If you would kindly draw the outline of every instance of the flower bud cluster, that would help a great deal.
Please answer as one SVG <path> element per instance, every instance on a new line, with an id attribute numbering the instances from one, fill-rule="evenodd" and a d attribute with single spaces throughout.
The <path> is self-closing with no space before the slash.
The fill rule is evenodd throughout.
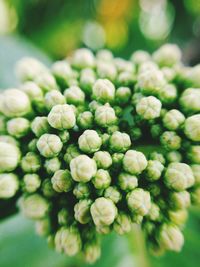
<path id="1" fill-rule="evenodd" d="M 140 224 L 145 233 L 147 241 L 154 252 L 162 252 L 166 250 L 180 251 L 185 239 L 181 231 L 187 217 L 187 210 L 191 203 L 200 204 L 200 74 L 198 65 L 186 71 L 181 61 L 181 51 L 176 45 L 168 44 L 163 46 L 151 55 L 143 51 L 134 52 L 129 61 L 113 57 L 112 53 L 106 50 L 99 51 L 96 56 L 88 49 L 78 49 L 70 58 L 56 62 L 49 70 L 37 60 L 28 58 L 23 59 L 18 63 L 17 72 L 23 84 L 17 89 L 6 89 L 0 96 L 0 199 L 8 199 L 20 194 L 19 206 L 24 215 L 36 221 L 37 233 L 46 237 L 48 242 L 52 243 L 56 251 L 72 256 L 80 252 L 89 263 L 96 261 L 101 254 L 100 237 L 113 231 L 120 235 L 130 232 L 133 223 Z"/>

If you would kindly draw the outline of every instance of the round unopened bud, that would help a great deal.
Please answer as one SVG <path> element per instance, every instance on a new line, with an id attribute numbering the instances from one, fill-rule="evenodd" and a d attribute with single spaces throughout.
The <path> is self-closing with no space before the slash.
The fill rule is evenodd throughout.
<path id="1" fill-rule="evenodd" d="M 53 90 L 45 94 L 45 104 L 48 110 L 51 110 L 55 105 L 59 105 L 59 104 L 61 105 L 66 103 L 66 101 L 64 95 L 59 91 L 57 90 Z"/>
<path id="2" fill-rule="evenodd" d="M 89 263 L 90 264 L 94 263 L 96 261 L 100 258 L 101 254 L 101 248 L 99 244 L 94 240 L 92 241 L 91 241 L 85 244 L 84 249 L 84 257 L 85 261 Z"/>
<path id="3" fill-rule="evenodd" d="M 38 117 L 40 116 L 36 117 L 35 118 L 32 122 L 31 125 L 31 129 L 34 134 L 38 137 L 39 137 L 44 134 L 49 132 L 50 131 L 50 127 L 48 122 L 47 117 Z"/>
<path id="4" fill-rule="evenodd" d="M 21 85 L 20 90 L 21 90 L 28 95 L 29 98 L 32 103 L 36 104 L 41 101 L 43 100 L 43 93 L 40 87 L 35 83 L 31 81 L 28 81 Z"/>
<path id="5" fill-rule="evenodd" d="M 192 170 L 195 180 L 195 185 L 200 185 L 200 164 L 194 164 L 192 165 L 191 166 Z"/>
<path id="6" fill-rule="evenodd" d="M 30 152 L 36 152 L 37 150 L 37 144 L 36 146 L 37 142 L 37 139 L 35 138 L 31 140 L 28 144 L 28 148 Z"/>
<path id="7" fill-rule="evenodd" d="M 15 119 L 10 119 L 7 123 L 7 130 L 9 134 L 17 138 L 20 138 L 24 136 L 29 132 L 30 128 L 30 123 L 27 119 L 23 118 L 13 118 Z"/>
<path id="8" fill-rule="evenodd" d="M 77 146 L 73 144 L 70 144 L 67 148 L 65 155 L 64 156 L 64 160 L 68 163 L 66 164 L 70 164 L 71 160 L 76 157 L 80 155 L 80 151 L 79 151 Z"/>
<path id="9" fill-rule="evenodd" d="M 23 187 L 24 191 L 29 192 L 27 193 L 32 193 L 36 191 L 40 186 L 41 185 L 41 181 L 39 177 L 39 175 L 35 174 L 26 174 L 23 178 Z"/>
<path id="10" fill-rule="evenodd" d="M 186 209 L 182 209 L 178 210 L 175 210 L 177 211 L 171 210 L 168 211 L 168 216 L 171 222 L 172 223 L 178 226 L 183 226 L 181 225 L 185 224 L 186 221 L 188 217 L 188 213 Z"/>
<path id="11" fill-rule="evenodd" d="M 77 228 L 74 226 L 70 226 L 69 228 L 63 227 L 59 229 L 56 233 L 55 238 L 55 247 L 56 251 L 61 252 L 63 252 L 69 256 L 73 256 L 78 253 L 81 249 L 81 245 L 82 245 L 81 241 L 81 237 L 79 232 Z"/>
<path id="12" fill-rule="evenodd" d="M 93 183 L 95 188 L 98 189 L 105 189 L 110 185 L 111 181 L 111 177 L 108 171 L 102 169 L 98 169 L 93 179 L 92 180 Z"/>
<path id="13" fill-rule="evenodd" d="M 93 153 L 99 150 L 102 144 L 102 141 L 100 137 L 96 131 L 94 130 L 85 130 L 81 136 L 79 137 L 78 142 L 80 150 L 81 150 L 86 153 Z"/>
<path id="14" fill-rule="evenodd" d="M 200 114 L 198 114 L 187 118 L 185 121 L 184 130 L 185 135 L 191 140 L 194 141 L 200 141 Z"/>
<path id="15" fill-rule="evenodd" d="M 61 130 L 66 129 L 70 129 L 74 127 L 76 122 L 75 114 L 74 113 L 73 109 L 70 105 L 66 104 L 62 105 L 57 105 L 53 107 L 48 115 L 48 121 L 50 125 L 54 128 Z"/>
<path id="16" fill-rule="evenodd" d="M 70 223 L 72 219 L 72 217 L 70 213 L 66 208 L 67 207 L 63 208 L 58 212 L 58 222 L 59 224 L 64 226 L 70 224 Z M 74 218 L 73 219 L 74 221 Z"/>
<path id="17" fill-rule="evenodd" d="M 57 61 L 53 64 L 51 69 L 53 74 L 58 82 L 62 84 L 66 85 L 68 82 L 73 76 L 73 72 L 70 65 L 69 64 L 66 60 L 60 60 L 62 61 Z"/>
<path id="18" fill-rule="evenodd" d="M 115 152 L 123 152 L 127 151 L 130 146 L 131 146 L 131 142 L 130 138 L 128 134 L 117 131 L 115 131 L 111 136 L 109 141 L 110 145 L 110 149 Z"/>
<path id="19" fill-rule="evenodd" d="M 20 199 L 20 208 L 22 212 L 27 218 L 34 219 L 40 219 L 44 218 L 47 214 L 49 210 L 49 204 L 45 198 L 38 194 L 31 194 L 33 195 L 25 196 Z"/>
<path id="20" fill-rule="evenodd" d="M 106 198 L 112 200 L 112 202 L 116 204 L 117 203 L 121 200 L 122 196 L 120 192 L 117 188 L 116 186 L 109 186 L 104 192 L 105 199 Z"/>
<path id="21" fill-rule="evenodd" d="M 176 70 L 174 68 L 166 67 L 167 66 L 163 67 L 162 66 L 161 70 L 163 74 L 165 79 L 166 79 L 167 82 L 173 82 L 176 76 Z"/>
<path id="22" fill-rule="evenodd" d="M 42 72 L 44 73 L 41 73 L 35 77 L 34 81 L 35 81 L 38 86 L 45 92 L 49 92 L 49 91 L 58 89 L 58 87 L 56 83 L 56 81 L 54 77 L 51 73 L 47 72 Z"/>
<path id="23" fill-rule="evenodd" d="M 36 153 L 32 152 L 28 152 L 22 159 L 21 162 L 21 166 L 22 170 L 26 173 L 34 173 L 38 171 L 41 167 L 41 162 L 40 158 Z"/>
<path id="24" fill-rule="evenodd" d="M 173 208 L 178 209 L 182 209 L 187 208 L 189 207 L 191 202 L 190 199 L 190 193 L 186 191 L 182 191 L 180 192 L 172 192 L 170 195 L 170 204 Z"/>
<path id="25" fill-rule="evenodd" d="M 188 154 L 187 156 L 189 160 L 193 163 L 200 164 L 200 145 L 192 145 L 194 146 L 190 146 L 189 149 Z"/>
<path id="26" fill-rule="evenodd" d="M 118 178 L 118 182 L 121 189 L 125 191 L 131 191 L 138 186 L 138 181 L 137 177 L 128 173 L 123 172 L 121 173 L 120 174 Z"/>
<path id="27" fill-rule="evenodd" d="M 200 204 L 200 187 L 198 187 L 194 188 L 194 189 L 191 193 L 191 199 L 193 204 L 199 206 Z"/>
<path id="28" fill-rule="evenodd" d="M 171 67 L 178 63 L 181 59 L 181 51 L 177 45 L 173 44 L 165 44 L 158 49 L 158 50 L 153 53 L 153 60 L 160 66 L 166 66 Z"/>
<path id="29" fill-rule="evenodd" d="M 79 48 L 81 49 L 76 50 L 73 55 L 72 60 L 72 65 L 76 68 L 80 69 L 87 68 L 93 68 L 95 64 L 95 58 L 92 52 L 88 49 L 84 48 Z"/>
<path id="30" fill-rule="evenodd" d="M 60 152 L 62 148 L 63 145 L 60 139 L 57 135 L 51 134 L 43 134 L 39 139 L 37 142 L 37 147 L 41 155 L 47 158 L 49 158 L 57 156 Z"/>
<path id="31" fill-rule="evenodd" d="M 155 160 L 160 161 L 164 166 L 165 162 L 165 159 L 163 155 L 163 154 L 157 152 L 153 152 L 150 154 L 150 158 L 151 160 Z"/>
<path id="32" fill-rule="evenodd" d="M 70 172 L 67 170 L 60 170 L 56 171 L 51 179 L 53 189 L 57 192 L 61 193 L 62 192 L 68 192 L 72 189 L 73 181 Z"/>
<path id="33" fill-rule="evenodd" d="M 6 119 L 4 115 L 0 115 L 0 133 L 1 135 L 6 133 Z"/>
<path id="34" fill-rule="evenodd" d="M 175 85 L 171 84 L 166 84 L 166 85 L 162 87 L 158 94 L 159 99 L 161 100 L 163 104 L 170 104 L 175 102 L 178 96 L 177 91 L 177 87 L 176 89 Z"/>
<path id="35" fill-rule="evenodd" d="M 182 154 L 180 152 L 176 151 L 171 151 L 166 154 L 166 159 L 170 162 L 181 162 L 182 160 Z"/>
<path id="36" fill-rule="evenodd" d="M 53 174 L 60 169 L 61 165 L 61 164 L 60 160 L 56 157 L 55 158 L 49 159 L 46 160 L 44 165 L 46 170 L 48 174 Z"/>
<path id="37" fill-rule="evenodd" d="M 113 80 L 111 81 L 115 80 L 115 79 L 117 75 L 117 70 L 114 64 L 110 62 L 100 61 L 98 62 L 97 63 L 97 73 L 99 78 Z"/>
<path id="38" fill-rule="evenodd" d="M 124 104 L 128 103 L 129 99 L 130 101 L 131 95 L 131 91 L 129 87 L 120 87 L 116 90 L 116 94 L 115 98 L 116 102 L 120 105 L 124 105 Z"/>
<path id="39" fill-rule="evenodd" d="M 180 149 L 181 145 L 181 138 L 175 133 L 177 132 L 171 131 L 166 131 L 161 135 L 160 140 L 161 144 L 168 150 L 176 150 Z"/>
<path id="40" fill-rule="evenodd" d="M 87 69 L 83 69 L 80 74 L 80 85 L 84 92 L 89 95 L 92 93 L 92 88 L 96 80 L 96 76 L 94 70 L 93 70 L 89 68 L 85 68 Z"/>
<path id="41" fill-rule="evenodd" d="M 74 210 L 74 216 L 77 221 L 82 224 L 87 224 L 91 219 L 90 211 L 90 207 L 92 203 L 93 202 L 89 199 L 83 199 L 85 200 L 80 200 L 76 205 L 75 203 Z"/>
<path id="42" fill-rule="evenodd" d="M 9 172 L 14 170 L 17 166 L 19 162 L 20 158 L 20 152 L 17 146 L 4 142 L 0 142 L 0 173 L 3 172 Z"/>
<path id="43" fill-rule="evenodd" d="M 128 150 L 125 154 L 124 158 L 123 159 L 123 166 L 124 170 L 131 174 L 136 175 L 142 173 L 143 170 L 146 169 L 147 165 L 147 161 L 145 155 L 141 152 L 134 150 Z"/>
<path id="44" fill-rule="evenodd" d="M 50 234 L 51 230 L 51 226 L 50 222 L 48 218 L 44 218 L 42 219 L 37 221 L 36 224 L 36 233 L 40 236 L 48 236 Z"/>
<path id="45" fill-rule="evenodd" d="M 138 189 L 135 189 L 129 193 L 128 192 L 127 198 L 127 202 L 129 209 L 133 212 L 142 216 L 144 216 L 148 214 L 150 210 L 151 206 L 151 200 L 149 192 L 146 191 L 140 188 L 136 188 Z"/>
<path id="46" fill-rule="evenodd" d="M 112 61 L 113 59 L 113 55 L 111 51 L 107 49 L 101 49 L 97 52 L 96 57 L 98 60 L 107 61 Z"/>
<path id="47" fill-rule="evenodd" d="M 165 248 L 166 249 L 174 251 L 180 251 L 184 243 L 184 239 L 183 235 L 177 226 L 175 226 L 168 224 L 163 224 L 161 228 L 160 229 L 157 239 L 158 242 L 160 246 Z"/>
<path id="48" fill-rule="evenodd" d="M 96 162 L 92 159 L 85 155 L 80 155 L 75 158 L 71 160 L 70 165 L 71 174 L 73 179 L 78 182 L 87 182 L 91 180 L 94 176 L 96 173 L 97 169 Z"/>
<path id="49" fill-rule="evenodd" d="M 199 112 L 200 110 L 200 89 L 194 88 L 187 88 L 182 94 L 179 101 L 181 106 L 184 110 L 184 111 L 189 112 Z"/>
<path id="50" fill-rule="evenodd" d="M 112 165 L 112 158 L 110 154 L 106 151 L 99 151 L 95 152 L 93 159 L 95 160 L 98 168 L 107 169 Z"/>
<path id="51" fill-rule="evenodd" d="M 87 199 L 90 195 L 90 189 L 88 185 L 88 184 L 83 183 L 79 183 L 77 184 L 76 184 L 74 188 L 73 193 L 77 199 L 85 199 L 85 198 Z"/>
<path id="52" fill-rule="evenodd" d="M 122 235 L 126 233 L 129 233 L 131 230 L 131 223 L 132 225 L 131 218 L 127 214 L 120 212 L 122 213 L 119 213 L 113 225 L 114 231 L 120 235 Z"/>
<path id="53" fill-rule="evenodd" d="M 13 137 L 9 135 L 0 135 L 0 142 L 7 143 L 13 145 L 17 147 L 19 147 L 19 142 Z"/>
<path id="54" fill-rule="evenodd" d="M 115 88 L 113 84 L 109 80 L 105 79 L 98 79 L 93 86 L 93 98 L 98 101 L 104 103 L 108 103 L 113 101 L 115 96 Z"/>
<path id="55" fill-rule="evenodd" d="M 160 116 L 161 108 L 162 104 L 161 103 L 157 98 L 153 96 L 148 96 L 150 97 L 144 97 L 140 100 L 139 101 L 136 106 L 136 110 L 137 114 L 141 116 L 143 119 L 148 120 L 154 119 Z"/>
<path id="56" fill-rule="evenodd" d="M 141 50 L 137 50 L 139 51 L 135 51 L 131 56 L 131 61 L 137 65 L 139 65 L 150 60 L 151 57 L 149 53 L 145 51 Z"/>
<path id="57" fill-rule="evenodd" d="M 154 203 L 153 204 L 152 202 L 151 207 L 148 214 L 148 218 L 152 221 L 157 221 L 159 219 L 160 215 L 160 210 L 159 206 Z"/>
<path id="58" fill-rule="evenodd" d="M 16 89 L 6 89 L 1 96 L 1 111 L 5 116 L 10 117 L 20 117 L 28 114 L 31 110 L 31 106 L 30 101 L 28 97 L 23 91 Z"/>
<path id="59" fill-rule="evenodd" d="M 165 115 L 163 119 L 163 123 L 166 128 L 170 130 L 176 130 L 184 123 L 185 119 L 184 115 L 179 111 L 175 109 L 171 109 L 173 110 L 168 111 Z"/>
<path id="60" fill-rule="evenodd" d="M 190 167 L 190 166 L 184 163 L 180 163 L 174 162 L 175 163 L 170 163 L 167 168 L 165 175 L 165 182 L 168 187 L 178 191 L 182 191 L 192 186 L 193 185 L 195 181 L 194 176 Z"/>
<path id="61" fill-rule="evenodd" d="M 72 104 L 76 106 L 76 105 L 83 104 L 85 100 L 85 95 L 83 91 L 77 86 L 71 86 L 71 87 L 67 89 L 64 91 L 64 95 L 68 104 Z"/>
<path id="62" fill-rule="evenodd" d="M 0 175 L 0 199 L 5 199 L 12 198 L 16 193 L 19 188 L 19 183 L 18 179 L 16 175 L 12 173 L 3 173 L 1 174 Z"/>
<path id="63" fill-rule="evenodd" d="M 102 127 L 106 127 L 115 124 L 117 120 L 114 109 L 109 106 L 105 105 L 103 106 L 97 107 L 96 111 L 95 112 L 95 120 L 98 125 Z"/>
<path id="64" fill-rule="evenodd" d="M 78 118 L 77 119 L 77 125 L 82 129 L 88 129 L 92 128 L 93 124 L 93 115 L 90 111 L 86 111 L 84 112 L 79 114 Z"/>
<path id="65" fill-rule="evenodd" d="M 148 163 L 146 170 L 146 175 L 148 180 L 153 181 L 158 180 L 161 176 L 164 169 L 164 165 L 159 161 L 155 160 L 149 160 Z"/>
<path id="66" fill-rule="evenodd" d="M 98 197 L 92 205 L 90 210 L 91 212 L 92 218 L 96 226 L 107 225 L 111 225 L 114 221 L 117 215 L 117 209 L 113 202 L 109 199 L 102 197 L 99 198 Z"/>

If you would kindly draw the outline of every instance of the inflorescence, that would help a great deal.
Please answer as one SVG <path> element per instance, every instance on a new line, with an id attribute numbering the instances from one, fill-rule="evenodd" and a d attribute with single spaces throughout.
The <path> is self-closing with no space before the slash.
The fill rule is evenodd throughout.
<path id="1" fill-rule="evenodd" d="M 81 252 L 87 262 L 92 263 L 100 257 L 100 236 L 108 234 L 113 230 L 120 235 L 130 232 L 132 223 L 139 224 L 144 231 L 149 248 L 157 254 L 169 250 L 180 251 L 184 242 L 182 231 L 191 203 L 200 204 L 200 65 L 193 67 L 186 67 L 181 62 L 181 50 L 174 44 L 165 44 L 151 55 L 144 51 L 135 51 L 129 60 L 114 57 L 109 50 L 101 50 L 95 55 L 88 49 L 79 49 L 70 57 L 65 60 L 55 62 L 49 69 L 36 59 L 24 58 L 17 64 L 17 74 L 21 81 L 19 88 L 7 89 L 0 94 L 0 199 L 7 199 L 19 195 L 19 207 L 26 217 L 36 220 L 36 229 L 38 234 L 47 237 L 48 242 L 59 252 L 63 252 L 71 256 Z"/>

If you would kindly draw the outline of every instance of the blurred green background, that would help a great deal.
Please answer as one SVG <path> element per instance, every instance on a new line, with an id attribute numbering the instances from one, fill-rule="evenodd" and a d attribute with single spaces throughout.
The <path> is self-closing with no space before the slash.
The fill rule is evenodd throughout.
<path id="1" fill-rule="evenodd" d="M 173 0 L 169 1 L 165 0 L 83 0 L 0 0 L 0 89 L 17 85 L 17 81 L 14 74 L 14 66 L 17 60 L 24 56 L 33 56 L 41 60 L 48 65 L 53 60 L 63 58 L 77 48 L 83 46 L 88 47 L 94 51 L 106 47 L 113 51 L 114 55 L 128 58 L 132 52 L 138 49 L 145 49 L 151 52 L 164 43 L 169 42 L 177 43 L 183 49 L 183 58 L 186 63 L 192 65 L 200 62 L 200 0 Z M 92 266 L 99 267 L 175 267 L 179 266 L 186 267 L 199 267 L 200 249 L 200 210 L 191 210 L 191 215 L 184 231 L 186 239 L 184 250 L 180 254 L 169 253 L 159 258 L 151 256 L 143 250 L 143 240 L 135 234 L 127 237 L 120 237 L 113 234 L 103 240 L 103 254 L 100 260 Z M 0 226 L 0 267 L 87 267 L 78 258 L 70 258 L 57 254 L 47 247 L 46 241 L 34 234 L 34 224 L 17 214 L 1 221 Z M 0 206 L 0 216 L 5 213 L 5 207 Z"/>

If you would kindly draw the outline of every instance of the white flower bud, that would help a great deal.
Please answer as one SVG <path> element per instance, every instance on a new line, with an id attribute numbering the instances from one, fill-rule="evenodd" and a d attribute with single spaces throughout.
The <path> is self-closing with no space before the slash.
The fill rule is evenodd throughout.
<path id="1" fill-rule="evenodd" d="M 35 174 L 26 174 L 23 178 L 23 188 L 26 192 L 30 193 L 34 193 L 40 186 L 41 185 L 41 181 L 39 177 L 39 175 Z"/>
<path id="2" fill-rule="evenodd" d="M 187 155 L 188 159 L 193 163 L 200 164 L 200 145 L 193 145 L 189 147 L 189 151 L 187 151 L 188 154 Z"/>
<path id="3" fill-rule="evenodd" d="M 187 88 L 182 94 L 180 98 L 179 102 L 181 106 L 184 110 L 186 112 L 200 112 L 200 89 L 194 88 Z"/>
<path id="4" fill-rule="evenodd" d="M 51 226 L 50 222 L 48 218 L 43 218 L 45 219 L 38 220 L 36 223 L 36 233 L 40 236 L 47 236 L 49 235 L 51 230 Z"/>
<path id="5" fill-rule="evenodd" d="M 81 136 L 79 137 L 78 142 L 80 150 L 81 150 L 86 153 L 93 153 L 99 150 L 102 144 L 102 141 L 97 132 L 93 130 L 85 130 Z"/>
<path id="6" fill-rule="evenodd" d="M 131 230 L 131 223 L 132 225 L 131 219 L 128 214 L 127 216 L 126 214 L 121 212 L 122 213 L 119 213 L 114 223 L 113 227 L 115 232 L 119 234 L 120 235 L 124 235 L 122 234 L 129 233 Z"/>
<path id="7" fill-rule="evenodd" d="M 19 162 L 20 158 L 21 155 L 19 150 L 15 145 L 3 142 L 0 142 L 0 173 L 3 172 L 9 172 L 14 170 L 17 166 Z"/>
<path id="8" fill-rule="evenodd" d="M 143 153 L 133 150 L 128 150 L 125 154 L 125 155 L 123 159 L 123 166 L 124 170 L 131 174 L 135 175 L 136 174 L 140 174 L 147 166 L 147 162 L 146 158 Z"/>
<path id="9" fill-rule="evenodd" d="M 113 84 L 109 80 L 105 79 L 98 79 L 95 83 L 93 87 L 93 95 L 94 99 L 98 101 L 103 103 L 112 102 L 114 100 L 115 94 L 115 88 Z"/>
<path id="10" fill-rule="evenodd" d="M 148 120 L 154 119 L 160 116 L 162 104 L 161 103 L 157 98 L 153 96 L 148 96 L 150 97 L 145 97 L 138 101 L 137 105 L 136 106 L 136 110 L 137 114 L 139 114 L 143 119 Z"/>
<path id="11" fill-rule="evenodd" d="M 12 173 L 3 173 L 1 174 L 0 175 L 0 199 L 3 199 L 12 198 L 16 193 L 19 188 L 19 183 L 18 179 L 16 175 Z"/>
<path id="12" fill-rule="evenodd" d="M 130 146 L 131 146 L 131 142 L 130 138 L 128 134 L 117 131 L 115 132 L 111 135 L 109 142 L 110 144 L 110 149 L 115 152 L 123 152 L 127 151 Z"/>
<path id="13" fill-rule="evenodd" d="M 45 104 L 48 110 L 50 110 L 55 106 L 60 104 L 61 105 L 66 103 L 65 97 L 64 96 L 60 91 L 56 90 L 53 90 L 45 94 Z"/>
<path id="14" fill-rule="evenodd" d="M 107 169 L 112 165 L 112 158 L 110 154 L 106 151 L 98 151 L 94 153 L 94 157 L 93 158 L 96 162 L 98 168 Z"/>
<path id="15" fill-rule="evenodd" d="M 192 165 L 191 166 L 192 170 L 195 180 L 195 185 L 200 185 L 200 164 L 194 164 Z"/>
<path id="16" fill-rule="evenodd" d="M 33 173 L 38 171 L 41 167 L 41 162 L 40 158 L 36 153 L 32 152 L 29 152 L 22 158 L 21 162 L 21 166 L 22 170 L 26 173 Z"/>
<path id="17" fill-rule="evenodd" d="M 30 123 L 27 119 L 23 118 L 16 118 L 9 120 L 7 123 L 7 130 L 9 134 L 17 138 L 20 138 L 24 136 L 29 132 L 30 128 Z"/>
<path id="18" fill-rule="evenodd" d="M 88 199 L 83 199 L 85 200 L 80 200 L 76 205 L 75 203 L 74 210 L 74 216 L 77 221 L 82 224 L 87 224 L 91 219 L 90 211 L 90 207 L 92 203 L 92 201 Z"/>
<path id="19" fill-rule="evenodd" d="M 108 186 L 104 192 L 104 197 L 108 199 L 112 200 L 112 202 L 116 204 L 122 199 L 122 195 L 119 190 L 118 190 L 116 186 L 109 186 L 109 188 Z"/>
<path id="20" fill-rule="evenodd" d="M 86 68 L 88 67 L 93 68 L 95 64 L 95 58 L 93 54 L 90 50 L 85 48 L 81 48 L 81 49 L 76 50 L 73 55 L 72 60 L 72 65 L 76 68 L 81 69 Z"/>
<path id="21" fill-rule="evenodd" d="M 184 115 L 179 111 L 175 109 L 173 109 L 169 111 L 164 115 L 163 122 L 164 125 L 167 129 L 172 130 L 176 130 L 184 123 L 185 119 Z"/>
<path id="22" fill-rule="evenodd" d="M 7 135 L 0 135 L 0 142 L 7 143 L 13 145 L 17 147 L 19 147 L 19 143 L 14 137 Z"/>
<path id="23" fill-rule="evenodd" d="M 63 192 L 68 192 L 72 189 L 73 181 L 70 172 L 67 170 L 59 170 L 57 171 L 56 171 L 51 179 L 52 184 L 53 188 L 55 191 L 60 193 Z"/>
<path id="24" fill-rule="evenodd" d="M 35 80 L 35 82 L 44 92 L 48 92 L 52 90 L 57 90 L 58 88 L 57 83 L 56 85 L 56 81 L 54 77 L 51 73 L 47 72 L 42 72 L 44 73 L 41 73 L 35 77 L 34 82 Z"/>
<path id="25" fill-rule="evenodd" d="M 163 104 L 171 104 L 175 102 L 178 96 L 177 91 L 177 89 L 174 84 L 166 84 L 166 85 L 162 87 L 158 94 L 158 98 L 160 99 Z"/>
<path id="26" fill-rule="evenodd" d="M 123 172 L 121 173 L 120 174 L 118 178 L 118 182 L 121 189 L 125 191 L 131 191 L 138 186 L 138 181 L 137 177 L 128 173 Z"/>
<path id="27" fill-rule="evenodd" d="M 137 65 L 141 65 L 141 64 L 150 60 L 150 58 L 151 58 L 149 53 L 145 51 L 141 50 L 139 50 L 135 52 L 131 55 L 131 61 Z"/>
<path id="28" fill-rule="evenodd" d="M 67 89 L 64 91 L 64 95 L 68 104 L 72 104 L 76 106 L 76 105 L 83 104 L 84 104 L 85 99 L 85 95 L 83 91 L 77 86 L 71 86 L 71 87 Z"/>
<path id="29" fill-rule="evenodd" d="M 185 125 L 184 130 L 185 135 L 191 140 L 194 141 L 200 141 L 200 114 L 198 114 L 187 118 L 185 121 Z"/>
<path id="30" fill-rule="evenodd" d="M 179 192 L 172 192 L 170 195 L 170 204 L 173 208 L 178 209 L 184 209 L 189 207 L 191 203 L 190 197 L 190 193 L 186 191 L 183 191 Z"/>
<path id="31" fill-rule="evenodd" d="M 99 244 L 94 240 L 92 241 L 91 241 L 85 244 L 84 249 L 84 258 L 87 263 L 91 264 L 98 260 L 100 258 L 101 254 L 101 248 Z"/>
<path id="32" fill-rule="evenodd" d="M 164 169 L 164 165 L 159 161 L 155 160 L 149 160 L 148 163 L 148 167 L 147 165 L 146 171 L 147 179 L 151 181 L 153 181 L 158 180 L 161 176 Z"/>
<path id="33" fill-rule="evenodd" d="M 43 99 L 43 93 L 40 87 L 35 83 L 31 81 L 27 81 L 29 82 L 26 82 L 20 86 L 20 90 L 21 90 L 28 95 L 29 98 L 31 102 L 35 103 L 36 105 L 38 101 L 42 101 Z"/>
<path id="34" fill-rule="evenodd" d="M 98 189 L 105 189 L 110 185 L 111 181 L 111 177 L 108 171 L 102 169 L 98 169 L 93 179 L 92 178 L 92 183 L 93 183 L 95 188 Z"/>
<path id="35" fill-rule="evenodd" d="M 106 127 L 115 124 L 117 120 L 114 109 L 108 106 L 104 105 L 97 108 L 95 112 L 95 120 L 98 125 L 102 127 Z"/>
<path id="36" fill-rule="evenodd" d="M 41 117 L 37 116 L 39 117 L 35 117 L 31 124 L 31 128 L 32 132 L 37 136 L 35 137 L 39 137 L 44 134 L 49 132 L 50 130 L 50 126 L 48 122 L 47 117 Z"/>
<path id="37" fill-rule="evenodd" d="M 52 174 L 53 174 L 60 169 L 61 165 L 61 164 L 60 160 L 56 157 L 54 158 L 53 158 L 45 160 L 45 164 L 44 165 L 46 169 L 47 173 Z"/>
<path id="38" fill-rule="evenodd" d="M 51 134 L 43 134 L 39 139 L 37 142 L 37 147 L 41 155 L 47 158 L 49 158 L 54 157 L 58 155 L 62 149 L 63 144 L 62 143 L 60 139 L 57 135 Z"/>

